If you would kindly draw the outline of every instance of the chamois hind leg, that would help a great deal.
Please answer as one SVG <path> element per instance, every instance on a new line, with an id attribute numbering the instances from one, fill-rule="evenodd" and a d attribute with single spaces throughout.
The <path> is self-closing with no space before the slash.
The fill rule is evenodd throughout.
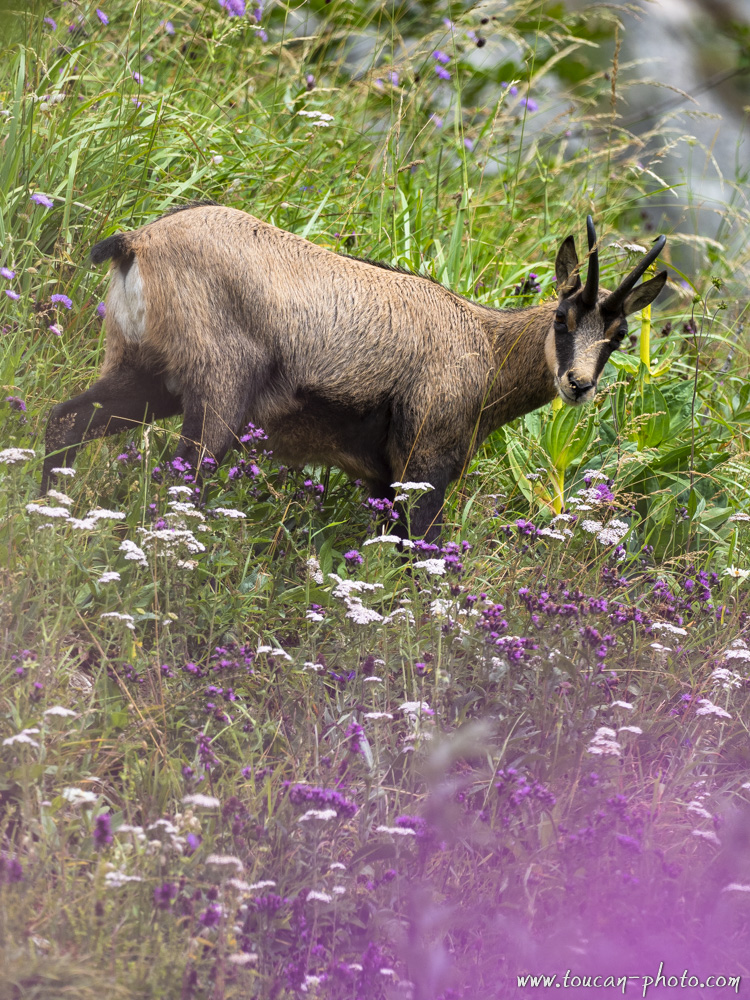
<path id="1" fill-rule="evenodd" d="M 206 459 L 211 460 L 218 465 L 236 441 L 247 411 L 244 395 L 233 399 L 229 393 L 221 401 L 214 392 L 203 393 L 186 389 L 183 393 L 183 406 L 184 418 L 179 443 L 172 460 L 180 459 L 196 471 L 198 480 Z"/>
<path id="2" fill-rule="evenodd" d="M 80 445 L 96 438 L 105 437 L 146 422 L 175 415 L 182 410 L 180 399 L 168 391 L 162 377 L 134 367 L 120 365 L 106 373 L 86 391 L 54 407 L 51 411 L 46 430 L 46 451 L 42 474 L 41 495 L 49 490 L 53 468 L 71 466 Z"/>

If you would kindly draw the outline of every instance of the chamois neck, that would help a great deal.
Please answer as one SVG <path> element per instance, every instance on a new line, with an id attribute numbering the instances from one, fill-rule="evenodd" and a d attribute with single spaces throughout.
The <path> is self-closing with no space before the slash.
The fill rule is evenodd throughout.
<path id="1" fill-rule="evenodd" d="M 494 358 L 494 368 L 485 409 L 487 433 L 499 426 L 552 401 L 557 395 L 553 369 L 554 361 L 548 355 L 553 318 L 557 304 L 553 299 L 528 308 L 512 310 L 490 309 L 483 310 L 482 317 Z"/>

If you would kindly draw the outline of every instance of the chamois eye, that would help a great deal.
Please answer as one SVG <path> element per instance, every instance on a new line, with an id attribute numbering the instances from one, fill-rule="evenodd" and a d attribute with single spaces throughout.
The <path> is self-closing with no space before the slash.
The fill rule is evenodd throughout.
<path id="1" fill-rule="evenodd" d="M 563 332 L 567 333 L 568 331 L 566 316 L 564 313 L 562 314 L 559 313 L 555 315 L 554 322 L 557 332 L 563 333 Z"/>

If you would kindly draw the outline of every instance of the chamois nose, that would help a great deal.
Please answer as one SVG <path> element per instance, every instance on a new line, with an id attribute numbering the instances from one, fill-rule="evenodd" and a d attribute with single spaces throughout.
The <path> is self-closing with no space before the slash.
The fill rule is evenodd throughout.
<path id="1" fill-rule="evenodd" d="M 583 379 L 576 379 L 570 371 L 568 374 L 568 381 L 575 394 L 576 398 L 579 398 L 585 394 L 590 389 L 594 388 L 594 383 Z"/>

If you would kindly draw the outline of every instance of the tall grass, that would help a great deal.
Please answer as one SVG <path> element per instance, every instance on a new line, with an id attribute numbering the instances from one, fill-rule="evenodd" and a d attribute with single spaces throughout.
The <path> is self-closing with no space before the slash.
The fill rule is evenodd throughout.
<path id="1" fill-rule="evenodd" d="M 109 3 L 39 6 L 9 16 L 0 74 L 0 227 L 3 459 L 0 469 L 3 562 L 0 739 L 0 998 L 113 995 L 134 998 L 410 997 L 421 1000 L 539 995 L 520 975 L 647 976 L 692 976 L 746 976 L 750 889 L 748 731 L 750 524 L 746 459 L 750 396 L 746 352 L 747 210 L 738 188 L 717 240 L 674 228 L 666 209 L 674 194 L 660 174 L 664 148 L 683 139 L 677 122 L 660 119 L 649 136 L 634 138 L 617 115 L 633 69 L 595 70 L 588 54 L 614 52 L 615 11 L 579 13 L 532 0 L 447 11 L 433 6 L 343 2 L 261 7 L 212 3 Z M 634 258 L 626 247 L 668 227 L 672 295 L 654 308 L 649 355 L 640 362 L 637 343 L 613 360 L 605 389 L 589 412 L 539 411 L 497 433 L 452 493 L 442 547 L 418 553 L 408 570 L 383 534 L 391 521 L 337 471 L 279 469 L 254 428 L 200 499 L 167 460 L 179 429 L 175 422 L 88 445 L 57 495 L 35 502 L 47 408 L 87 386 L 102 355 L 105 276 L 87 266 L 86 249 L 102 236 L 152 220 L 173 205 L 203 197 L 236 206 L 334 249 L 408 266 L 492 306 L 520 306 L 552 294 L 555 248 L 592 211 L 605 242 L 603 281 L 613 283 Z M 572 979 L 568 996 L 592 993 Z"/>

